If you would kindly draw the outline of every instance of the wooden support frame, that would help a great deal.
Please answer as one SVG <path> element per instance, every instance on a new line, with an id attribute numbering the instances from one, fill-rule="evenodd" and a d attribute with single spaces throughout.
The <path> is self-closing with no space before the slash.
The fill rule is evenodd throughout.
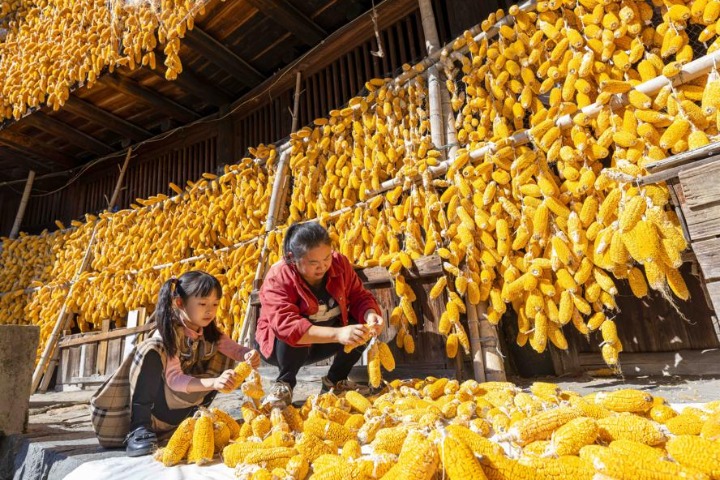
<path id="1" fill-rule="evenodd" d="M 239 57 L 227 47 L 217 40 L 196 26 L 193 30 L 188 31 L 184 39 L 184 43 L 190 48 L 225 70 L 238 80 L 250 87 L 254 86 L 265 80 L 265 76 L 244 60 Z"/>
<path id="2" fill-rule="evenodd" d="M 200 118 L 198 114 L 187 108 L 171 100 L 152 90 L 140 85 L 130 78 L 111 75 L 107 75 L 100 78 L 100 82 L 121 92 L 136 98 L 144 103 L 151 105 L 159 109 L 171 117 L 187 123 L 191 122 Z"/>
<path id="3" fill-rule="evenodd" d="M 25 117 L 24 124 L 29 125 L 52 134 L 67 141 L 71 144 L 93 153 L 100 155 L 108 154 L 114 152 L 113 148 L 85 133 L 42 112 L 36 112 Z"/>
<path id="4" fill-rule="evenodd" d="M 64 109 L 73 114 L 79 116 L 124 136 L 134 141 L 141 141 L 153 136 L 152 132 L 149 131 L 100 108 L 93 104 L 71 94 L 65 104 Z"/>
<path id="5" fill-rule="evenodd" d="M 56 348 L 61 333 L 64 329 L 68 317 L 67 312 L 68 299 L 71 295 L 79 277 L 87 268 L 90 263 L 91 251 L 95 241 L 97 230 L 97 222 L 93 229 L 92 233 L 85 250 L 83 258 L 74 276 L 57 317 L 57 319 L 50 335 L 46 342 L 43 352 L 33 373 L 31 388 L 31 394 L 35 392 L 40 384 L 43 376 L 46 375 L 46 371 L 49 362 Z M 128 150 L 107 209 L 111 211 L 115 204 L 124 180 L 125 173 L 129 164 L 132 152 L 132 148 Z"/>
<path id="6" fill-rule="evenodd" d="M 248 3 L 254 6 L 270 19 L 290 32 L 301 41 L 310 46 L 313 46 L 319 43 L 327 36 L 328 33 L 286 0 L 248 0 Z"/>
<path id="7" fill-rule="evenodd" d="M 144 335 L 156 328 L 154 320 L 148 319 L 145 308 L 129 311 L 127 323 L 132 326 L 110 330 L 111 323 L 109 319 L 103 320 L 101 332 L 90 332 L 68 336 L 60 342 L 55 350 L 54 361 L 59 361 L 59 368 L 57 376 L 57 385 L 83 385 L 100 383 L 110 376 L 134 347 L 135 343 L 142 340 Z M 50 375 L 44 375 L 40 391 L 45 391 L 49 383 Z"/>

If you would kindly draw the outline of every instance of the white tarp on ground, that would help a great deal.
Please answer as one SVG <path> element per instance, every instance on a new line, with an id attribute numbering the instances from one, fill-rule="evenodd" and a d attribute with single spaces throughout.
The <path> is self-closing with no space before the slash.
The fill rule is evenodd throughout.
<path id="1" fill-rule="evenodd" d="M 116 457 L 84 463 L 66 476 L 64 480 L 103 480 L 107 479 L 118 480 L 192 480 L 199 479 L 222 480 L 236 480 L 234 469 L 230 468 L 217 460 L 215 464 L 201 466 L 191 465 L 180 465 L 172 467 L 164 467 L 160 462 L 153 460 L 152 455 L 134 458 L 126 457 Z"/>
<path id="2" fill-rule="evenodd" d="M 151 455 L 137 458 L 123 457 L 117 457 L 94 461 L 85 463 L 66 476 L 64 480 L 184 480 L 204 479 L 213 480 L 236 480 L 234 470 L 228 467 L 217 459 L 214 464 L 201 466 L 183 464 L 172 467 L 165 467 L 159 462 L 153 459 Z M 672 403 L 671 405 L 676 411 L 680 412 L 687 407 L 701 408 L 703 404 L 699 403 Z"/>

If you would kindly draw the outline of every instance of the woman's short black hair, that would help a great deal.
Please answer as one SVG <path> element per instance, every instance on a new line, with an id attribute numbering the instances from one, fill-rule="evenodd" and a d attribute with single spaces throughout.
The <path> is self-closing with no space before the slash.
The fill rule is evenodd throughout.
<path id="1" fill-rule="evenodd" d="M 316 222 L 308 222 L 306 223 L 296 223 L 290 226 L 286 231 L 283 244 L 284 258 L 289 264 L 300 259 L 310 250 L 320 245 L 331 245 L 331 239 L 326 229 Z"/>

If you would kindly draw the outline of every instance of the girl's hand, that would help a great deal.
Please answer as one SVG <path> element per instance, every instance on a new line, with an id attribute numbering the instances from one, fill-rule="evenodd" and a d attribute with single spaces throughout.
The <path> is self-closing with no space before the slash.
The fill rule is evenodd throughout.
<path id="1" fill-rule="evenodd" d="M 259 353 L 255 350 L 253 349 L 245 354 L 244 357 L 245 361 L 246 361 L 255 369 L 257 369 L 260 365 L 260 361 L 261 361 Z"/>
<path id="2" fill-rule="evenodd" d="M 374 337 L 382 333 L 384 322 L 384 318 L 371 310 L 365 314 L 365 321 L 369 328 L 370 326 Z"/>
<path id="3" fill-rule="evenodd" d="M 219 377 L 215 378 L 212 387 L 215 390 L 232 390 L 236 389 L 235 378 L 236 375 L 233 369 L 228 369 L 223 372 Z"/>

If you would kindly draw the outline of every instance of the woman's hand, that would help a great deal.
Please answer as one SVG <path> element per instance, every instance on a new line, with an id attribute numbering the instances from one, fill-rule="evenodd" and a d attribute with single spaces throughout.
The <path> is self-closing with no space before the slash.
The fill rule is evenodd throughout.
<path id="1" fill-rule="evenodd" d="M 381 335 L 384 325 L 384 318 L 372 310 L 368 310 L 365 315 L 365 323 L 371 328 L 373 336 Z"/>
<path id="2" fill-rule="evenodd" d="M 352 324 L 337 329 L 337 342 L 343 345 L 355 345 L 364 343 L 366 330 L 364 325 L 356 324 Z"/>
<path id="3" fill-rule="evenodd" d="M 215 390 L 233 390 L 236 388 L 236 384 L 235 380 L 236 374 L 233 369 L 228 369 L 223 372 L 220 376 L 214 379 L 212 387 Z"/>
<path id="4" fill-rule="evenodd" d="M 256 369 L 260 366 L 260 362 L 261 360 L 258 351 L 253 349 L 245 354 L 244 357 L 245 361 L 246 361 L 255 369 Z"/>

